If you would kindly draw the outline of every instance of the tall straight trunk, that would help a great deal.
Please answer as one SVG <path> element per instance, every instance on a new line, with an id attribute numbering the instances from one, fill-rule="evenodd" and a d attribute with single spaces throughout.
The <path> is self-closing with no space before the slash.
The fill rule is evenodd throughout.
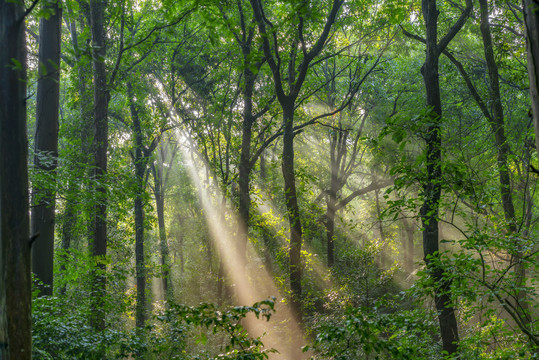
<path id="1" fill-rule="evenodd" d="M 335 231 L 336 203 L 336 196 L 332 188 L 328 197 L 327 203 L 326 214 L 326 227 L 327 249 L 327 265 L 329 269 L 334 266 L 335 259 L 334 250 Z"/>
<path id="2" fill-rule="evenodd" d="M 330 185 L 327 202 L 326 215 L 326 224 L 327 250 L 327 265 L 329 268 L 333 267 L 335 258 L 334 255 L 334 234 L 337 198 L 337 193 L 339 189 L 339 171 L 340 165 L 339 160 L 341 157 L 337 154 L 340 150 L 338 147 L 338 131 L 332 131 L 330 142 L 330 164 L 331 170 Z"/>
<path id="3" fill-rule="evenodd" d="M 91 243 L 91 250 L 94 257 L 99 258 L 105 257 L 107 252 L 107 208 L 105 178 L 107 170 L 108 126 L 107 120 L 109 95 L 104 58 L 106 54 L 104 27 L 104 18 L 105 2 L 101 0 L 90 0 L 90 16 L 92 44 L 92 58 L 94 82 L 94 106 L 93 110 L 94 124 L 94 139 L 93 143 L 94 159 L 94 178 L 98 183 L 95 189 L 98 200 L 94 208 L 94 231 Z M 94 274 L 93 285 L 93 312 L 92 323 L 96 329 L 105 329 L 104 299 L 106 288 L 106 279 L 104 275 L 105 267 L 103 262 L 99 260 L 99 270 Z"/>
<path id="4" fill-rule="evenodd" d="M 534 122 L 536 148 L 539 157 L 539 2 L 536 0 L 522 0 L 522 4 L 524 16 L 526 34 L 527 46 L 528 72 L 530 87 L 530 93 L 532 108 L 532 114 Z"/>
<path id="5" fill-rule="evenodd" d="M 36 125 L 34 168 L 54 174 L 50 177 L 54 179 L 57 165 L 58 147 L 58 132 L 60 69 L 61 10 L 57 1 L 47 4 L 46 9 L 54 13 L 47 19 L 41 18 L 40 22 L 38 66 L 39 76 L 37 86 Z M 40 189 L 34 186 L 32 190 L 33 204 L 31 215 L 31 234 L 39 235 L 32 248 L 32 271 L 44 285 L 41 289 L 41 295 L 52 295 L 53 281 L 54 234 L 55 222 L 55 180 L 47 189 Z"/>
<path id="6" fill-rule="evenodd" d="M 239 257 L 245 266 L 246 260 L 248 237 L 248 229 L 250 217 L 250 206 L 251 202 L 250 197 L 250 172 L 251 174 L 250 158 L 251 146 L 252 122 L 244 118 L 242 129 L 242 140 L 239 170 L 238 184 L 239 196 L 239 203 L 238 210 L 240 219 L 240 223 L 238 225 L 238 232 L 239 248 L 238 246 Z"/>
<path id="7" fill-rule="evenodd" d="M 444 37 L 438 43 L 438 17 L 437 0 L 422 0 L 422 11 L 426 28 L 426 58 L 421 70 L 425 85 L 429 120 L 430 124 L 425 135 L 426 147 L 426 164 L 427 176 L 423 183 L 424 202 L 420 211 L 420 215 L 423 227 L 423 238 L 424 258 L 428 271 L 434 282 L 434 298 L 439 320 L 443 349 L 449 354 L 455 354 L 458 349 L 458 326 L 450 294 L 451 281 L 444 276 L 444 270 L 439 263 L 439 245 L 438 220 L 443 178 L 441 165 L 442 157 L 441 149 L 442 143 L 441 131 L 442 109 L 438 69 L 439 65 L 439 57 L 453 38 L 463 26 L 472 9 L 472 0 L 466 0 L 466 7 L 459 18 Z"/>
<path id="8" fill-rule="evenodd" d="M 78 134 L 80 135 L 80 153 L 75 156 L 75 162 L 87 165 L 91 162 L 89 156 L 91 153 L 91 134 L 93 126 L 92 121 L 92 95 L 88 86 L 91 74 L 91 64 L 81 62 L 81 55 L 78 51 L 78 36 L 74 20 L 70 25 L 71 39 L 74 45 L 74 50 L 77 62 L 77 85 L 78 89 L 80 122 L 81 124 Z M 69 182 L 67 193 L 71 195 L 66 201 L 61 236 L 62 250 L 67 251 L 71 248 L 74 236 L 75 225 L 77 224 L 79 214 L 72 194 L 79 194 L 81 190 L 80 185 L 82 179 L 78 175 L 77 180 Z M 83 13 L 89 13 L 89 5 L 82 1 Z M 84 16 L 80 16 L 81 32 L 85 25 Z M 60 294 L 65 294 L 66 288 L 65 282 L 60 290 Z M 66 269 L 63 263 L 60 268 L 60 274 L 65 273 Z M 78 170 L 71 165 L 69 171 L 75 171 Z"/>
<path id="9" fill-rule="evenodd" d="M 146 163 L 146 159 L 144 155 L 144 151 L 141 125 L 136 105 L 134 99 L 133 89 L 131 83 L 127 83 L 127 91 L 129 100 L 132 123 L 132 128 L 135 144 L 135 152 L 134 161 L 136 181 L 136 192 L 134 201 L 135 233 L 135 248 L 137 293 L 136 300 L 136 327 L 140 329 L 145 326 L 146 318 L 146 278 L 144 248 L 144 204 L 143 200 L 144 192 L 144 178 Z"/>
<path id="10" fill-rule="evenodd" d="M 248 229 L 250 217 L 250 174 L 252 169 L 251 164 L 251 146 L 252 128 L 254 120 L 252 112 L 252 99 L 255 76 L 247 66 L 244 72 L 245 85 L 243 91 L 244 102 L 242 132 L 242 138 L 240 159 L 238 184 L 239 192 L 239 205 L 238 210 L 240 218 L 240 223 L 238 224 L 239 256 L 244 266 L 246 263 L 246 257 L 248 238 Z M 245 55 L 245 62 L 247 58 L 250 52 Z"/>
<path id="11" fill-rule="evenodd" d="M 290 227 L 290 244 L 289 255 L 290 277 L 290 284 L 292 292 L 292 308 L 296 316 L 300 317 L 301 311 L 301 305 L 302 287 L 301 283 L 302 275 L 301 252 L 302 240 L 302 227 L 297 196 L 295 175 L 294 168 L 294 133 L 293 129 L 294 109 L 294 101 L 283 106 L 283 120 L 284 124 L 283 139 L 282 171 L 284 180 L 284 187 L 285 199 Z"/>
<path id="12" fill-rule="evenodd" d="M 31 359 L 31 275 L 30 271 L 31 259 L 29 239 L 28 176 L 27 162 L 28 154 L 26 119 L 26 55 L 24 7 L 22 2 L 15 2 L 0 0 L 0 179 L 0 360 L 22 360 Z"/>
<path id="13" fill-rule="evenodd" d="M 165 295 L 165 299 L 170 302 L 173 298 L 173 292 L 172 283 L 170 279 L 170 271 L 169 250 L 166 233 L 164 213 L 164 202 L 163 179 L 163 161 L 162 156 L 158 155 L 157 166 L 152 164 L 152 168 L 154 177 L 154 192 L 156 204 L 156 209 L 158 220 L 160 247 L 160 252 L 161 254 L 160 261 L 163 273 L 162 278 L 162 284 Z"/>
<path id="14" fill-rule="evenodd" d="M 381 244 L 382 244 L 380 252 L 380 268 L 384 267 L 389 265 L 389 257 L 387 254 L 387 244 L 385 235 L 383 227 L 381 207 L 379 197 L 379 189 L 375 189 L 375 199 L 378 228 L 379 236 Z"/>

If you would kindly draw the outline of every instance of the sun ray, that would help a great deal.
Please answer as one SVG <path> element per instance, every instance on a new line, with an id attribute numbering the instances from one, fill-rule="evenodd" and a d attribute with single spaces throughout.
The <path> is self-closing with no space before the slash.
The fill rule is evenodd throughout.
<path id="1" fill-rule="evenodd" d="M 217 189 L 210 189 L 206 187 L 200 173 L 201 168 L 195 164 L 195 155 L 192 151 L 194 146 L 183 146 L 182 150 L 189 175 L 198 192 L 199 200 L 204 211 L 206 222 L 211 234 L 211 238 L 218 250 L 227 274 L 234 284 L 238 305 L 251 305 L 255 302 L 272 296 L 276 296 L 276 313 L 270 322 L 265 322 L 257 319 L 253 316 L 246 319 L 245 326 L 251 336 L 256 337 L 261 336 L 266 347 L 276 349 L 279 354 L 270 354 L 270 359 L 293 359 L 292 348 L 296 347 L 295 355 L 303 344 L 291 343 L 291 339 L 297 339 L 297 336 L 286 336 L 291 333 L 303 335 L 300 325 L 295 321 L 291 311 L 283 296 L 275 284 L 273 278 L 262 262 L 252 262 L 246 265 L 238 253 L 233 230 L 229 224 L 237 224 L 239 220 L 235 214 L 224 207 L 217 199 L 222 199 Z M 189 142 L 189 137 L 185 134 L 178 131 L 177 135 L 179 140 L 185 143 Z M 247 250 L 251 258 L 257 253 L 249 242 Z M 204 164 L 204 172 L 209 171 L 208 164 Z M 203 162 L 199 155 L 197 161 Z"/>

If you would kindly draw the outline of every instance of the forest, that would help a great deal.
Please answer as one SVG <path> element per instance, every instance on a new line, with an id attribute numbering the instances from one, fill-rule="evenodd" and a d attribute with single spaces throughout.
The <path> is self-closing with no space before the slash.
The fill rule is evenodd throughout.
<path id="1" fill-rule="evenodd" d="M 539 1 L 529 0 L 0 0 L 0 360 L 53 359 L 253 359 L 287 360 L 402 359 L 539 359 L 539 192 Z"/>

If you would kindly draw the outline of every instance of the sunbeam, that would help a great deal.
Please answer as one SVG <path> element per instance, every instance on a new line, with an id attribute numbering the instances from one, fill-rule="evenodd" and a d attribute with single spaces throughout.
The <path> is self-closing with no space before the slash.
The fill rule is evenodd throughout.
<path id="1" fill-rule="evenodd" d="M 182 150 L 187 168 L 192 182 L 197 189 L 200 202 L 203 208 L 207 225 L 210 230 L 212 240 L 219 251 L 219 255 L 225 268 L 225 272 L 234 284 L 238 305 L 251 305 L 255 302 L 272 296 L 276 296 L 276 314 L 269 323 L 257 319 L 253 316 L 246 319 L 245 326 L 251 336 L 256 337 L 263 336 L 262 340 L 267 348 L 277 349 L 278 354 L 270 354 L 270 359 L 291 359 L 296 358 L 292 353 L 297 354 L 303 344 L 297 343 L 291 343 L 291 339 L 297 339 L 297 336 L 290 336 L 290 334 L 302 334 L 301 326 L 297 324 L 288 305 L 279 290 L 275 285 L 272 277 L 263 264 L 252 265 L 244 263 L 237 250 L 237 246 L 234 240 L 234 234 L 230 224 L 237 224 L 240 219 L 214 199 L 222 199 L 218 190 L 205 187 L 195 161 L 202 161 L 200 156 L 195 160 L 192 146 L 185 146 Z M 188 136 L 178 131 L 177 135 L 184 143 L 189 141 Z M 252 245 L 248 244 L 248 254 L 252 256 L 257 253 Z M 203 164 L 204 172 L 209 171 L 207 164 Z"/>

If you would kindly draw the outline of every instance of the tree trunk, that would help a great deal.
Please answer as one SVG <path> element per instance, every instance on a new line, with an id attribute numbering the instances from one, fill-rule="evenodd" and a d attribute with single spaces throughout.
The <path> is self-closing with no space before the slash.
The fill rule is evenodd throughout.
<path id="1" fill-rule="evenodd" d="M 94 121 L 94 140 L 93 144 L 94 158 L 94 178 L 98 183 L 96 190 L 98 200 L 94 207 L 94 232 L 91 244 L 91 250 L 94 257 L 101 259 L 106 256 L 107 248 L 107 207 L 105 177 L 107 170 L 108 124 L 107 120 L 109 95 L 107 84 L 106 71 L 104 59 L 106 54 L 103 18 L 104 18 L 105 2 L 101 0 L 90 0 L 90 16 L 92 43 L 92 59 L 94 75 L 94 107 L 93 111 Z M 104 298 L 106 289 L 106 279 L 103 273 L 105 269 L 104 263 L 99 260 L 99 269 L 95 274 L 93 285 L 93 315 L 92 322 L 94 327 L 101 330 L 105 328 Z"/>
<path id="2" fill-rule="evenodd" d="M 87 85 L 90 81 L 91 71 L 91 64 L 80 61 L 81 57 L 78 47 L 78 36 L 74 20 L 70 27 L 71 39 L 74 45 L 74 50 L 77 61 L 77 83 L 79 101 L 80 127 L 79 133 L 81 141 L 80 152 L 74 156 L 75 162 L 87 165 L 91 163 L 89 156 L 92 150 L 90 142 L 92 127 L 92 95 Z M 78 218 L 78 214 L 77 206 L 74 204 L 81 190 L 80 184 L 83 180 L 79 174 L 77 180 L 69 182 L 67 193 L 68 194 L 65 205 L 65 210 L 63 215 L 62 236 L 62 249 L 67 252 L 73 245 L 74 233 Z M 82 1 L 83 13 L 89 13 L 89 5 Z M 85 26 L 84 16 L 80 16 L 81 33 Z M 65 282 L 60 290 L 60 294 L 65 294 L 66 290 Z M 65 273 L 65 266 L 63 263 L 60 267 L 60 274 Z M 71 165 L 67 171 L 77 171 L 76 167 Z M 79 219 L 85 219 L 84 216 Z"/>
<path id="3" fill-rule="evenodd" d="M 482 34 L 485 56 L 488 71 L 490 86 L 490 101 L 492 108 L 491 112 L 492 116 L 489 120 L 495 136 L 495 141 L 497 149 L 497 163 L 500 180 L 500 190 L 505 220 L 507 223 L 507 229 L 510 234 L 516 234 L 518 231 L 516 222 L 514 205 L 511 187 L 511 180 L 507 158 L 510 152 L 510 148 L 505 135 L 505 123 L 500 91 L 498 67 L 495 58 L 493 48 L 489 22 L 489 12 L 487 0 L 479 0 L 481 15 L 480 29 Z M 526 270 L 524 265 L 520 260 L 523 256 L 524 251 L 521 245 L 517 241 L 516 245 L 517 255 L 511 260 L 515 266 L 515 271 L 517 275 L 517 286 L 521 289 L 525 288 L 526 284 Z M 526 291 L 518 290 L 517 293 L 515 307 L 526 325 L 529 323 L 529 318 L 528 309 L 526 305 Z"/>
<path id="4" fill-rule="evenodd" d="M 24 6 L 21 2 L 12 2 L 1 0 L 0 5 L 0 182 L 0 360 L 20 360 L 31 359 L 31 259 L 29 239 L 28 176 L 27 162 L 28 154 L 26 119 L 26 56 Z"/>
<path id="5" fill-rule="evenodd" d="M 507 157 L 510 151 L 508 142 L 505 135 L 504 116 L 500 92 L 498 67 L 495 60 L 489 22 L 489 13 L 487 0 L 479 0 L 481 17 L 480 26 L 483 41 L 485 57 L 487 66 L 490 86 L 490 91 L 491 117 L 489 121 L 495 137 L 495 142 L 497 150 L 497 164 L 500 181 L 500 190 L 505 219 L 507 223 L 509 231 L 514 234 L 517 230 L 515 219 L 515 213 L 512 195 L 510 174 L 507 162 Z"/>
<path id="6" fill-rule="evenodd" d="M 326 215 L 326 227 L 327 249 L 327 264 L 328 268 L 332 268 L 334 266 L 335 258 L 334 252 L 335 222 L 336 212 L 335 208 L 336 202 L 336 196 L 330 191 L 327 202 Z"/>
<path id="7" fill-rule="evenodd" d="M 290 247 L 289 252 L 290 282 L 292 294 L 292 299 L 291 303 L 293 311 L 298 318 L 299 323 L 301 318 L 301 305 L 302 287 L 301 283 L 302 275 L 301 252 L 302 240 L 302 227 L 297 197 L 294 167 L 294 134 L 293 130 L 294 102 L 283 106 L 283 120 L 284 124 L 282 166 L 282 171 L 285 185 L 284 187 L 285 199 L 290 228 Z"/>
<path id="8" fill-rule="evenodd" d="M 160 245 L 162 274 L 162 282 L 166 300 L 171 301 L 173 297 L 172 284 L 170 280 L 169 250 L 166 233 L 164 213 L 164 204 L 163 181 L 163 158 L 158 154 L 158 162 L 157 166 L 153 165 L 154 185 L 155 183 L 154 191 L 158 221 Z"/>
<path id="9" fill-rule="evenodd" d="M 337 193 L 339 189 L 339 183 L 338 185 L 340 163 L 339 162 L 340 157 L 337 155 L 338 149 L 338 133 L 335 129 L 331 134 L 330 143 L 330 163 L 331 169 L 330 186 L 327 200 L 326 217 L 327 256 L 327 265 L 329 268 L 333 267 L 335 258 L 334 257 L 334 234 L 337 198 Z"/>
<path id="10" fill-rule="evenodd" d="M 239 206 L 238 210 L 240 219 L 238 226 L 238 239 L 239 243 L 238 249 L 239 255 L 238 257 L 243 263 L 245 267 L 247 258 L 248 229 L 250 217 L 250 179 L 251 167 L 250 163 L 251 157 L 251 147 L 252 127 L 254 119 L 252 112 L 252 96 L 255 77 L 248 67 L 244 70 L 245 84 L 243 91 L 244 103 L 243 115 L 241 153 L 240 157 L 238 185 L 239 189 Z"/>
<path id="11" fill-rule="evenodd" d="M 471 0 L 467 0 L 465 9 L 457 21 L 450 29 L 448 33 L 438 42 L 437 36 L 439 11 L 435 0 L 422 0 L 422 10 L 426 28 L 426 58 L 421 70 L 425 84 L 429 121 L 430 125 L 425 135 L 426 145 L 426 163 L 427 177 L 422 184 L 425 199 L 420 211 L 423 228 L 423 238 L 424 258 L 428 271 L 434 282 L 434 298 L 440 326 L 443 350 L 450 354 L 455 354 L 458 349 L 458 327 L 454 309 L 451 303 L 450 288 L 451 282 L 444 275 L 444 270 L 438 262 L 439 253 L 438 215 L 442 189 L 441 185 L 443 180 L 441 163 L 442 159 L 441 147 L 442 143 L 440 122 L 441 123 L 442 110 L 438 71 L 439 57 L 451 40 L 462 27 L 471 11 L 472 5 Z"/>
<path id="12" fill-rule="evenodd" d="M 536 148 L 539 157 L 539 0 L 522 0 L 526 33 L 527 45 L 528 71 L 530 86 L 530 94 L 532 106 L 532 112 L 534 123 Z"/>
<path id="13" fill-rule="evenodd" d="M 135 231 L 135 247 L 137 292 L 136 301 L 136 328 L 141 329 L 145 326 L 146 316 L 146 277 L 144 248 L 144 203 L 143 199 L 144 191 L 144 178 L 146 163 L 146 159 L 144 155 L 144 150 L 142 136 L 142 131 L 137 107 L 134 98 L 133 89 L 131 83 L 127 83 L 127 91 L 130 107 L 135 152 L 134 161 L 136 181 L 136 191 L 134 203 Z"/>
<path id="14" fill-rule="evenodd" d="M 39 73 L 37 88 L 36 121 L 34 168 L 52 173 L 53 183 L 47 188 L 39 188 L 33 186 L 32 195 L 31 232 L 34 236 L 40 234 L 32 246 L 32 270 L 36 276 L 44 285 L 41 289 L 41 295 L 52 295 L 53 281 L 54 234 L 55 224 L 55 174 L 57 165 L 58 147 L 58 128 L 60 77 L 60 69 L 61 9 L 57 1 L 46 5 L 47 9 L 54 13 L 47 19 L 41 17 L 40 21 L 38 69 Z"/>

